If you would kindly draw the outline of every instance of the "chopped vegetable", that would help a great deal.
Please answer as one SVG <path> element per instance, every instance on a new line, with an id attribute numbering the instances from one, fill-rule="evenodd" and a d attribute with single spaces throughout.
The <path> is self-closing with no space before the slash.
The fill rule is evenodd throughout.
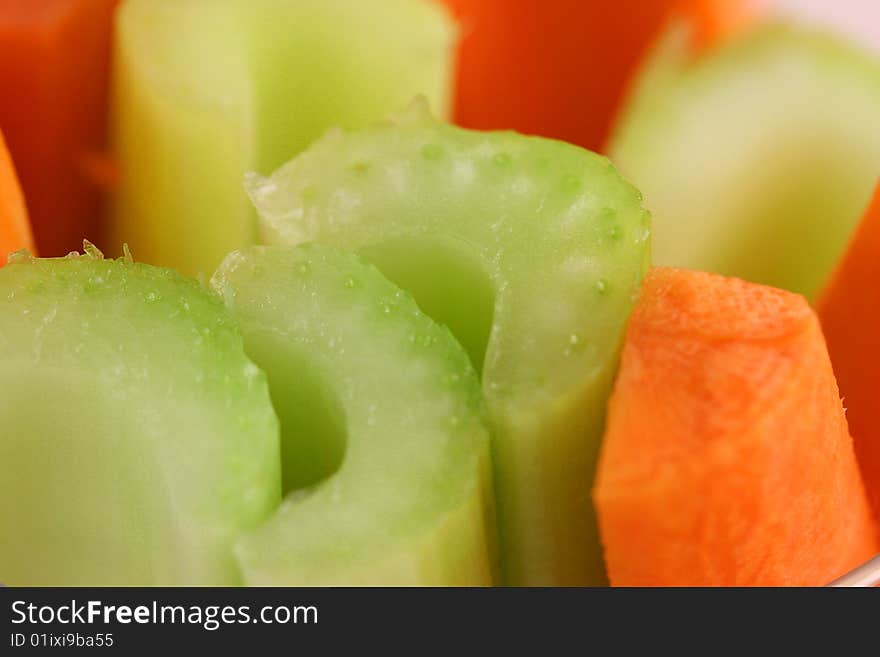
<path id="1" fill-rule="evenodd" d="M 120 260 L 106 260 L 89 244 L 85 256 L 38 260 L 19 253 L 0 273 L 0 536 L 0 576 L 8 585 L 233 585 L 241 582 L 232 548 L 240 533 L 258 525 L 281 501 L 278 426 L 263 373 L 246 357 L 241 336 L 219 300 L 196 283 L 167 270 Z"/>
<path id="2" fill-rule="evenodd" d="M 255 247 L 229 255 L 211 280 L 242 327 L 247 353 L 267 372 L 272 397 L 281 419 L 283 470 L 287 498 L 273 516 L 239 544 L 238 553 L 247 583 L 257 585 L 492 585 L 496 544 L 488 438 L 479 382 L 465 352 L 446 329 L 438 326 L 419 311 L 412 299 L 360 258 L 325 247 L 310 245 L 299 247 Z"/>
<path id="3" fill-rule="evenodd" d="M 603 157 L 564 143 L 510 133 L 478 133 L 436 122 L 419 102 L 397 120 L 353 133 L 332 132 L 268 178 L 251 177 L 248 187 L 264 223 L 266 240 L 276 243 L 320 242 L 363 254 L 399 286 L 412 293 L 423 311 L 452 330 L 480 372 L 491 421 L 503 565 L 507 583 L 572 585 L 603 582 L 603 567 L 588 490 L 625 324 L 649 258 L 650 216 L 642 209 L 640 196 Z"/>
<path id="4" fill-rule="evenodd" d="M 20 178 L 38 247 L 42 254 L 58 256 L 79 248 L 84 237 L 97 241 L 101 208 L 100 189 L 91 176 L 91 163 L 104 157 L 106 127 L 109 61 L 112 19 L 117 0 L 8 0 L 0 3 L 0 127 L 4 132 Z"/>
<path id="5" fill-rule="evenodd" d="M 129 242 L 141 258 L 191 274 L 210 274 L 229 251 L 254 243 L 257 233 L 256 218 L 241 186 L 245 171 L 271 171 L 318 138 L 331 126 L 361 127 L 401 107 L 419 92 L 426 95 L 438 112 L 446 112 L 454 30 L 443 10 L 428 0 L 218 0 L 128 0 L 118 15 L 115 69 L 114 135 L 123 176 L 110 221 L 110 244 Z"/>
<path id="6" fill-rule="evenodd" d="M 875 515 L 880 521 L 880 405 L 880 185 L 877 186 L 873 201 L 858 228 L 846 254 L 818 303 L 818 311 L 841 392 L 847 411 L 847 417 L 855 445 L 855 449 Z"/>
<path id="7" fill-rule="evenodd" d="M 818 319 L 802 297 L 784 291 L 706 273 L 660 268 L 651 271 L 629 325 L 620 372 L 609 407 L 608 424 L 599 464 L 595 494 L 610 582 L 622 586 L 737 586 L 824 585 L 878 552 L 877 537 Z"/>
<path id="8" fill-rule="evenodd" d="M 838 260 L 880 174 L 880 130 L 875 129 L 880 111 L 880 59 L 839 39 L 801 28 L 770 24 L 753 29 L 693 56 L 686 25 L 678 24 L 669 31 L 646 66 L 612 140 L 611 158 L 644 194 L 655 221 L 654 262 L 735 276 L 801 293 L 812 300 Z"/>
<path id="9" fill-rule="evenodd" d="M 0 133 L 0 268 L 6 263 L 8 254 L 21 249 L 29 249 L 33 251 L 33 242 L 25 206 L 18 180 L 8 151 L 2 133 Z"/>

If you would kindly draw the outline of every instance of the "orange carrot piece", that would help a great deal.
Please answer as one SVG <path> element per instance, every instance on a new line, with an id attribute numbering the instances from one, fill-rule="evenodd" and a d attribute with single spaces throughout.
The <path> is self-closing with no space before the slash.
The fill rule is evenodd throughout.
<path id="1" fill-rule="evenodd" d="M 26 248 L 33 252 L 33 242 L 24 202 L 18 181 L 2 132 L 0 132 L 0 267 L 6 264 L 8 254 L 19 249 Z"/>
<path id="2" fill-rule="evenodd" d="M 118 0 L 3 0 L 0 4 L 0 125 L 4 132 L 20 178 L 38 245 L 44 255 L 62 255 L 81 246 L 84 236 L 95 240 L 101 208 L 99 191 L 90 179 L 84 163 L 104 149 L 112 12 Z"/>
<path id="3" fill-rule="evenodd" d="M 595 150 L 602 148 L 630 77 L 646 49 L 671 16 L 690 16 L 697 25 L 696 39 L 701 43 L 726 34 L 726 27 L 746 16 L 742 8 L 754 0 L 639 0 L 637 9 L 628 4 L 597 0 L 445 0 L 461 24 L 462 40 L 459 54 L 455 119 L 462 126 L 481 129 L 507 129 L 561 139 Z"/>
<path id="4" fill-rule="evenodd" d="M 875 515 L 880 521 L 880 184 L 845 256 L 819 301 L 818 311 L 847 412 L 847 417 L 854 441 L 856 452 Z"/>
<path id="5" fill-rule="evenodd" d="M 619 375 L 609 407 L 608 423 L 594 493 L 611 585 L 726 586 L 823 585 L 865 561 L 878 550 L 877 537 L 819 323 L 803 297 L 791 293 L 712 274 L 657 267 L 649 274 L 629 327 Z"/>

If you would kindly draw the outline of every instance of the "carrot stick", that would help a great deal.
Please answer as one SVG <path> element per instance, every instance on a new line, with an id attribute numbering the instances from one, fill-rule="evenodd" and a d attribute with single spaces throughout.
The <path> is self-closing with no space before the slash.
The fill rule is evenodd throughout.
<path id="1" fill-rule="evenodd" d="M 880 520 L 880 184 L 878 184 L 874 197 L 840 265 L 818 303 L 818 311 L 844 401 L 857 455 L 875 515 Z"/>
<path id="2" fill-rule="evenodd" d="M 8 254 L 19 249 L 27 248 L 34 252 L 33 242 L 24 202 L 16 174 L 2 133 L 0 133 L 0 267 L 6 264 Z"/>
<path id="3" fill-rule="evenodd" d="M 877 537 L 818 319 L 803 298 L 791 293 L 712 274 L 657 267 L 649 274 L 629 327 L 619 376 L 609 407 L 607 431 L 598 469 L 595 497 L 610 580 L 613 585 L 703 585 L 707 586 L 824 585 L 868 559 L 878 550 Z"/>
<path id="4" fill-rule="evenodd" d="M 62 255 L 81 246 L 83 237 L 96 238 L 100 208 L 100 192 L 89 178 L 84 162 L 103 151 L 106 119 L 107 92 L 112 13 L 118 0 L 4 0 L 0 6 L 0 126 L 4 131 L 19 174 L 38 245 L 43 255 Z"/>

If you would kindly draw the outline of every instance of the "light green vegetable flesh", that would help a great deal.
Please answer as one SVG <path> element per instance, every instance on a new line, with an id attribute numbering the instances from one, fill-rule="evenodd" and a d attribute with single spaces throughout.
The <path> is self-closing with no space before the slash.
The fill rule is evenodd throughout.
<path id="1" fill-rule="evenodd" d="M 669 32 L 645 67 L 609 149 L 615 164 L 642 190 L 654 217 L 654 262 L 711 271 L 788 289 L 814 298 L 841 255 L 880 175 L 880 59 L 834 38 L 800 28 L 773 25 L 761 27 L 694 58 L 687 53 L 687 35 L 680 27 Z"/>
<path id="2" fill-rule="evenodd" d="M 285 484 L 289 492 L 281 507 L 264 525 L 242 539 L 237 552 L 248 585 L 488 585 L 493 583 L 495 536 L 488 438 L 479 381 L 465 353 L 450 333 L 420 312 L 414 301 L 367 263 L 350 254 L 315 245 L 299 247 L 255 247 L 229 255 L 211 281 L 242 327 L 247 351 L 267 373 L 274 402 L 281 413 Z"/>
<path id="3" fill-rule="evenodd" d="M 419 103 L 394 122 L 350 134 L 334 131 L 268 178 L 251 177 L 247 186 L 263 220 L 266 240 L 276 243 L 320 242 L 363 253 L 399 286 L 413 293 L 423 310 L 450 327 L 480 369 L 493 432 L 493 455 L 505 582 L 512 584 L 582 584 L 603 582 L 603 566 L 589 494 L 604 413 L 625 324 L 649 260 L 649 216 L 641 207 L 639 194 L 621 178 L 605 158 L 566 144 L 508 133 L 477 133 L 435 122 Z"/>
<path id="4" fill-rule="evenodd" d="M 260 524 L 281 500 L 278 429 L 264 374 L 246 357 L 240 335 L 217 298 L 173 272 L 145 265 L 102 259 L 96 255 L 50 260 L 18 256 L 0 272 L 0 533 L 0 579 L 11 585 L 233 585 L 241 582 L 232 547 L 239 534 Z"/>
<path id="5" fill-rule="evenodd" d="M 437 3 L 423 0 L 128 0 L 118 12 L 114 61 L 113 139 L 123 174 L 109 225 L 112 248 L 127 240 L 142 259 L 190 273 L 211 273 L 226 253 L 254 241 L 257 221 L 241 187 L 246 170 L 271 171 L 333 126 L 359 127 L 405 104 L 414 94 L 423 93 L 440 113 L 446 113 L 454 33 L 450 20 Z"/>

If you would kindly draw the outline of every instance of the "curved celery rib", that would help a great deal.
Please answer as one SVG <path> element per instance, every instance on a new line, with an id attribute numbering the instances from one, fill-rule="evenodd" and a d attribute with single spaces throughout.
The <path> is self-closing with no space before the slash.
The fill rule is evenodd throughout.
<path id="1" fill-rule="evenodd" d="M 503 563 L 507 584 L 594 584 L 603 582 L 603 563 L 589 494 L 607 399 L 616 369 L 624 328 L 649 260 L 649 217 L 636 190 L 624 181 L 606 159 L 568 144 L 509 133 L 479 133 L 435 122 L 418 104 L 396 120 L 361 131 L 331 133 L 267 178 L 251 176 L 247 186 L 264 223 L 264 238 L 273 243 L 318 242 L 362 253 L 395 283 L 413 294 L 421 309 L 452 329 L 480 371 L 490 416 Z"/>
<path id="2" fill-rule="evenodd" d="M 495 528 L 488 440 L 479 382 L 464 350 L 449 333 L 420 312 L 413 301 L 367 263 L 350 254 L 314 245 L 299 247 L 255 247 L 229 255 L 211 281 L 242 327 L 247 351 L 267 373 L 274 402 L 281 412 L 284 477 L 290 491 L 277 513 L 238 543 L 238 556 L 248 584 L 263 585 L 490 585 L 495 579 Z"/>
<path id="3" fill-rule="evenodd" d="M 769 24 L 752 30 L 695 56 L 688 50 L 686 33 L 676 27 L 665 36 L 638 79 L 629 105 L 625 108 L 609 149 L 614 162 L 643 192 L 655 222 L 654 258 L 657 264 L 715 272 L 794 291 L 813 299 L 820 290 L 843 252 L 880 175 L 880 132 L 875 128 L 880 110 L 880 59 L 834 37 L 799 27 Z"/>
<path id="4" fill-rule="evenodd" d="M 239 534 L 261 523 L 281 500 L 277 420 L 272 408 L 265 377 L 246 356 L 239 332 L 214 294 L 168 270 L 117 260 L 105 260 L 92 247 L 86 256 L 51 260 L 18 255 L 0 271 L 0 529 L 0 578 L 12 585 L 235 585 L 241 577 L 231 549 Z"/>

